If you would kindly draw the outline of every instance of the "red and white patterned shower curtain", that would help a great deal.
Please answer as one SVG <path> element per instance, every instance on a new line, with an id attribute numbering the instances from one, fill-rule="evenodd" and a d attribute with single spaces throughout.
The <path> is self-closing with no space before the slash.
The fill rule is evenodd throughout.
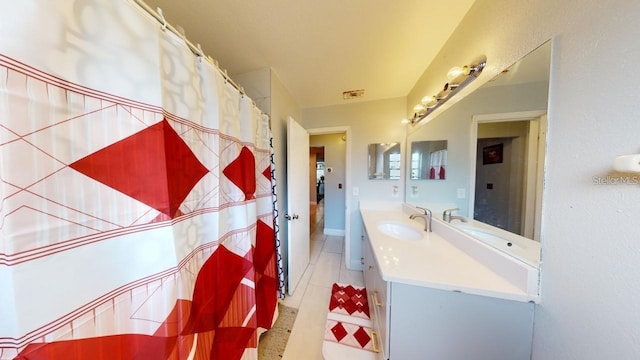
<path id="1" fill-rule="evenodd" d="M 0 359 L 257 359 L 258 334 L 272 325 L 277 312 L 278 276 L 274 229 L 268 120 L 247 97 L 242 95 L 207 61 L 191 54 L 181 38 L 161 29 L 159 24 L 136 5 L 126 0 L 79 0 L 60 2 L 43 1 L 1 2 L 0 9 Z"/>

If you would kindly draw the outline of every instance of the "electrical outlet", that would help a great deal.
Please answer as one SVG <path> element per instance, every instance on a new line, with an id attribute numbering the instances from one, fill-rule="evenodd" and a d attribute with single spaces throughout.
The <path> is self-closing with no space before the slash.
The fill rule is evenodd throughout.
<path id="1" fill-rule="evenodd" d="M 458 188 L 457 191 L 457 198 L 460 199 L 464 199 L 466 196 L 466 192 L 464 188 Z"/>
<path id="2" fill-rule="evenodd" d="M 353 196 L 359 196 L 359 188 L 354 186 L 352 189 Z"/>

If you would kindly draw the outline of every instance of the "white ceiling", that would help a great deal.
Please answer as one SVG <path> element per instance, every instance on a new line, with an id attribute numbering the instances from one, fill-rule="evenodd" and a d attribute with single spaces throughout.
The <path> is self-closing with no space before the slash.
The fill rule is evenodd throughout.
<path id="1" fill-rule="evenodd" d="M 205 53 L 218 61 L 221 68 L 226 69 L 231 76 L 270 67 L 302 108 L 339 104 L 348 101 L 366 101 L 406 96 L 471 6 L 474 0 L 320 0 L 144 0 L 151 8 L 161 7 L 165 17 L 170 24 L 184 28 L 187 37 L 192 43 L 201 45 Z M 365 89 L 365 96 L 357 100 L 342 100 L 342 91 Z"/>

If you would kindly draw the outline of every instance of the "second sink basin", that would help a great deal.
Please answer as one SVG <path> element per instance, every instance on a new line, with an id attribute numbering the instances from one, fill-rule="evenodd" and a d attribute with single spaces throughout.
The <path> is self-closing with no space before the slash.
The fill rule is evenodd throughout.
<path id="1" fill-rule="evenodd" d="M 378 229 L 383 233 L 396 239 L 414 241 L 419 240 L 423 238 L 423 233 L 420 231 L 408 225 L 401 222 L 386 221 L 378 223 Z"/>

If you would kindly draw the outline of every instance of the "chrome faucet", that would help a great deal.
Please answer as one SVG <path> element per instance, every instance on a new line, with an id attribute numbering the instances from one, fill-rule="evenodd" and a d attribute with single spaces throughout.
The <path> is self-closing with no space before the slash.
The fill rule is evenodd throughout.
<path id="1" fill-rule="evenodd" d="M 432 232 L 431 225 L 432 214 L 431 210 L 419 207 L 415 207 L 425 212 L 422 214 L 414 214 L 410 215 L 410 219 L 412 220 L 416 218 L 420 218 L 424 219 L 425 223 L 425 227 L 424 231 L 428 232 Z"/>
<path id="2" fill-rule="evenodd" d="M 467 222 L 467 221 L 464 217 L 460 216 L 452 215 L 452 212 L 460 209 L 458 208 L 454 208 L 450 209 L 444 210 L 443 215 L 443 220 L 450 223 L 452 220 L 457 219 L 461 221 L 462 222 Z"/>

